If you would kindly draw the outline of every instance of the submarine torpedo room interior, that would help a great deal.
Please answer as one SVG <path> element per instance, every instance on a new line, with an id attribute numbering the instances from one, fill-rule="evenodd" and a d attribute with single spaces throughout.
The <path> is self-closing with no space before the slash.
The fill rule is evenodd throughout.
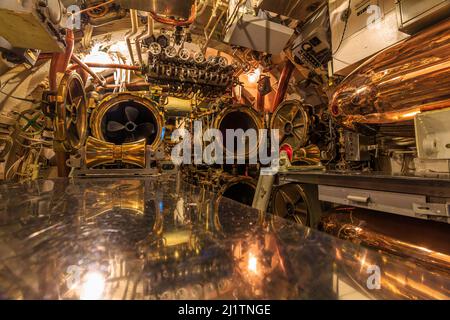
<path id="1" fill-rule="evenodd" d="M 298 299 L 450 299 L 450 0 L 13 0 L 0 2 L 0 299 L 159 299 L 258 299 L 273 300 Z"/>

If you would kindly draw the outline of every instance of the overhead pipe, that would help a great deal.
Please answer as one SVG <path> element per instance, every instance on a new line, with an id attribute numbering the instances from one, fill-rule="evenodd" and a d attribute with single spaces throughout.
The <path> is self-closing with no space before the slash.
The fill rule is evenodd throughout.
<path id="1" fill-rule="evenodd" d="M 57 73 L 61 73 L 65 72 L 67 68 L 74 50 L 74 35 L 73 30 L 67 29 L 65 38 L 66 42 L 66 50 L 62 53 L 55 53 L 51 54 L 51 61 L 49 75 L 49 85 L 51 91 L 56 91 L 58 86 L 57 81 Z"/>
<path id="2" fill-rule="evenodd" d="M 132 64 L 136 66 L 136 63 L 131 42 L 131 38 L 136 35 L 138 29 L 137 28 L 138 23 L 137 10 L 131 9 L 130 10 L 131 26 L 131 30 L 125 34 L 125 40 L 127 44 L 128 50 Z"/>
<path id="3" fill-rule="evenodd" d="M 122 69 L 126 70 L 139 71 L 141 67 L 137 66 L 122 64 L 116 64 L 98 63 L 88 62 L 87 61 L 86 66 L 93 68 L 97 68 L 114 69 Z"/>
<path id="4" fill-rule="evenodd" d="M 148 24 L 147 26 L 135 39 L 135 46 L 138 58 L 139 64 L 141 67 L 143 64 L 143 60 L 141 46 L 141 39 L 149 32 L 145 29 L 148 28 Z M 149 18 L 150 20 L 150 17 Z"/>
<path id="5" fill-rule="evenodd" d="M 273 103 L 271 113 L 272 111 L 273 113 L 280 103 L 284 100 L 292 74 L 295 68 L 294 64 L 289 60 L 287 60 L 281 73 L 278 83 L 278 88 Z"/>
<path id="6" fill-rule="evenodd" d="M 96 73 L 85 63 L 75 55 L 72 55 L 72 61 L 77 64 L 90 75 L 94 78 L 94 82 L 95 81 L 101 85 L 103 85 L 105 81 Z"/>

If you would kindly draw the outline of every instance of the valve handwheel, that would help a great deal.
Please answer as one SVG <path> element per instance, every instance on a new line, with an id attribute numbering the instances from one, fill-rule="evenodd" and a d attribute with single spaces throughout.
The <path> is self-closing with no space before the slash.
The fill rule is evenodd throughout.
<path id="1" fill-rule="evenodd" d="M 87 100 L 83 80 L 76 72 L 65 74 L 60 83 L 58 90 L 54 124 L 55 128 L 55 141 L 59 142 L 67 152 L 71 152 L 80 149 L 84 144 L 87 134 Z"/>

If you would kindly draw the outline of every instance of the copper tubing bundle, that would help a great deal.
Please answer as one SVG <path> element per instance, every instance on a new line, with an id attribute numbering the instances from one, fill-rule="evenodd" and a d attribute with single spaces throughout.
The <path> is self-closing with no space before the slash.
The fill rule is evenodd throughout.
<path id="1" fill-rule="evenodd" d="M 337 237 L 386 253 L 410 260 L 417 264 L 434 271 L 439 272 L 443 272 L 450 276 L 450 252 L 449 248 L 445 248 L 449 242 L 445 240 L 445 235 L 448 234 L 448 226 L 440 223 L 419 221 L 415 219 L 398 216 L 390 214 L 386 214 L 355 208 L 335 208 L 326 216 L 321 220 L 320 229 Z"/>
<path id="2" fill-rule="evenodd" d="M 450 19 L 446 20 L 377 54 L 351 73 L 340 85 L 335 92 L 329 105 L 331 113 L 343 124 L 351 128 L 354 123 L 382 124 L 399 122 L 412 119 L 419 112 L 441 108 L 450 107 L 450 32 Z"/>

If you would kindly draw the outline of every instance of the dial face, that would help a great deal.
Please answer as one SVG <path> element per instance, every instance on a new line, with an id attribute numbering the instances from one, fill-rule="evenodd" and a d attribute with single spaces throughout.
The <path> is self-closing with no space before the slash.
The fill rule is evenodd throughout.
<path id="1" fill-rule="evenodd" d="M 150 44 L 149 51 L 152 55 L 158 55 L 162 52 L 162 48 L 161 48 L 160 44 L 156 43 L 158 42 L 154 42 Z"/>
<path id="2" fill-rule="evenodd" d="M 179 53 L 180 60 L 181 59 L 185 61 L 187 61 L 190 57 L 190 53 L 188 49 L 184 48 L 182 48 Z"/>
<path id="3" fill-rule="evenodd" d="M 218 63 L 220 67 L 225 67 L 228 65 L 228 61 L 227 58 L 226 58 L 222 56 L 218 57 Z"/>
<path id="4" fill-rule="evenodd" d="M 196 52 L 194 55 L 194 61 L 197 63 L 201 63 L 205 61 L 205 57 L 202 52 Z"/>
<path id="5" fill-rule="evenodd" d="M 172 46 L 169 46 L 165 48 L 165 53 L 167 57 L 172 58 L 176 57 L 177 53 L 177 52 L 176 48 Z"/>

